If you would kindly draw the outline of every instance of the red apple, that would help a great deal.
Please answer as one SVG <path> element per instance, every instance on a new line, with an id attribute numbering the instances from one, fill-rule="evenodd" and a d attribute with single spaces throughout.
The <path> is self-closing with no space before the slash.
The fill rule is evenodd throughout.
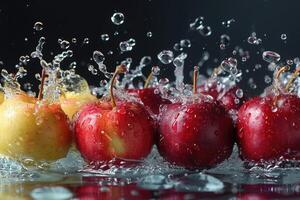
<path id="1" fill-rule="evenodd" d="M 161 106 L 166 104 L 170 104 L 172 102 L 169 100 L 161 97 L 161 96 L 157 88 L 145 88 L 143 89 L 130 89 L 129 88 L 128 93 L 136 95 L 141 100 L 143 104 L 147 107 L 155 114 L 159 114 L 159 111 Z"/>
<path id="2" fill-rule="evenodd" d="M 165 106 L 159 121 L 159 137 L 158 148 L 161 155 L 170 162 L 187 168 L 206 168 L 211 167 L 221 162 L 230 156 L 231 154 L 234 142 L 234 129 L 232 121 L 221 105 L 217 101 L 208 99 L 201 97 L 196 97 L 196 99 L 187 103 L 175 103 Z M 197 69 L 194 73 L 194 93 L 196 93 L 195 88 L 197 88 L 196 83 Z M 193 96 L 186 98 L 195 98 Z"/>
<path id="3" fill-rule="evenodd" d="M 234 110 L 238 110 L 243 103 L 245 102 L 245 98 L 244 95 L 239 97 L 236 94 L 239 89 L 240 91 L 240 88 L 239 87 L 235 85 L 228 88 L 222 88 L 220 84 L 219 86 L 218 84 L 214 82 L 212 83 L 207 83 L 199 87 L 201 93 L 204 94 L 212 96 L 214 99 L 218 100 L 225 109 L 227 111 Z"/>
<path id="4" fill-rule="evenodd" d="M 288 94 L 278 96 L 270 95 L 266 97 L 256 97 L 246 102 L 240 109 L 238 113 L 238 121 L 237 125 L 238 131 L 238 141 L 242 158 L 251 161 L 258 162 L 262 160 L 267 161 L 277 160 L 281 157 L 285 159 L 293 159 L 300 160 L 300 100 L 297 96 Z"/>
<path id="5" fill-rule="evenodd" d="M 117 67 L 115 74 L 111 82 L 111 102 L 103 100 L 83 106 L 75 121 L 75 138 L 77 146 L 82 155 L 88 162 L 109 161 L 115 158 L 128 159 L 133 159 L 137 160 L 145 158 L 150 153 L 154 140 L 154 122 L 150 115 L 144 107 L 144 106 L 136 102 L 130 102 L 123 100 L 115 100 L 113 93 L 113 85 L 117 74 L 126 71 L 122 65 Z"/>

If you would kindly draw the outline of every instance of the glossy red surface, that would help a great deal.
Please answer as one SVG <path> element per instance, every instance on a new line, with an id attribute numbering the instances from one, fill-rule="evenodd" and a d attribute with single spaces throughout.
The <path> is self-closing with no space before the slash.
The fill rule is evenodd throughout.
<path id="1" fill-rule="evenodd" d="M 154 91 L 157 89 L 153 88 L 145 88 L 143 89 L 130 89 L 129 88 L 128 93 L 135 94 L 138 96 L 145 106 L 149 108 L 154 114 L 159 114 L 159 110 L 162 105 L 169 104 L 171 103 L 171 101 L 167 99 L 161 97 L 160 93 L 159 92 L 157 93 Z"/>
<path id="2" fill-rule="evenodd" d="M 234 141 L 234 130 L 232 121 L 223 108 L 216 102 L 203 102 L 199 103 L 193 103 L 185 105 L 178 103 L 167 105 L 166 108 L 162 114 L 159 123 L 159 134 L 160 138 L 158 144 L 159 151 L 164 158 L 170 162 L 175 164 L 189 168 L 200 168 L 211 167 L 221 162 L 230 156 Z"/>
<path id="3" fill-rule="evenodd" d="M 238 141 L 242 157 L 247 160 L 253 161 L 268 160 L 275 160 L 281 157 L 288 159 L 300 159 L 300 104 L 300 100 L 297 96 L 289 95 L 280 95 L 276 100 L 274 96 L 269 96 L 265 98 L 256 97 L 246 102 L 240 109 L 238 113 L 238 121 L 237 125 L 238 133 Z M 276 101 L 277 107 L 273 106 Z"/>
<path id="4" fill-rule="evenodd" d="M 76 120 L 74 128 L 75 132 L 75 138 L 77 146 L 83 157 L 88 161 L 108 161 L 114 158 L 131 159 L 141 159 L 147 156 L 151 150 L 154 140 L 154 123 L 148 112 L 145 110 L 144 106 L 138 103 L 117 101 L 117 106 L 113 108 L 112 107 L 110 102 L 100 102 L 89 104 L 83 107 Z"/>

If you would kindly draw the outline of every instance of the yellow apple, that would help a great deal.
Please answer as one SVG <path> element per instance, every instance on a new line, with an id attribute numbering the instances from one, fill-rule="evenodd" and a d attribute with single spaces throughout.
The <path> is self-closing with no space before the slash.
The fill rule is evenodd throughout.
<path id="1" fill-rule="evenodd" d="M 88 92 L 83 92 L 79 93 L 73 92 L 67 91 L 69 92 L 65 92 L 60 98 L 60 102 L 62 110 L 64 111 L 69 118 L 70 119 L 72 119 L 75 113 L 76 114 L 84 104 L 95 101 L 98 99 L 90 93 Z"/>
<path id="2" fill-rule="evenodd" d="M 0 104 L 3 103 L 4 99 L 4 94 L 1 90 L 0 92 Z"/>
<path id="3" fill-rule="evenodd" d="M 7 156 L 20 161 L 24 161 L 30 159 L 34 161 L 53 161 L 65 157 L 70 147 L 72 140 L 72 136 L 67 117 L 62 110 L 59 104 L 48 104 L 43 101 L 39 103 L 36 99 L 25 94 L 17 94 L 12 97 L 6 98 L 0 106 L 0 154 Z"/>

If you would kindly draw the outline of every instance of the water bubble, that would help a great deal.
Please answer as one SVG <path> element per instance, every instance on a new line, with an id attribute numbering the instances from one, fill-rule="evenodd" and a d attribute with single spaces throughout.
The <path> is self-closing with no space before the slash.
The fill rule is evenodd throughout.
<path id="1" fill-rule="evenodd" d="M 153 65 L 152 70 L 153 75 L 158 76 L 160 73 L 160 68 L 158 66 L 154 66 Z"/>
<path id="2" fill-rule="evenodd" d="M 180 46 L 186 48 L 190 48 L 191 46 L 191 41 L 188 39 L 184 39 L 180 41 Z"/>
<path id="3" fill-rule="evenodd" d="M 101 40 L 104 41 L 109 41 L 109 39 L 110 39 L 108 34 L 102 34 L 101 36 Z"/>
<path id="4" fill-rule="evenodd" d="M 140 65 L 145 66 L 150 64 L 152 60 L 150 56 L 144 56 L 140 61 Z"/>
<path id="5" fill-rule="evenodd" d="M 105 57 L 102 52 L 98 51 L 94 51 L 93 54 L 93 60 L 98 64 L 100 64 L 104 62 L 105 58 Z"/>
<path id="6" fill-rule="evenodd" d="M 135 46 L 135 39 L 132 38 L 126 41 L 120 42 L 119 47 L 122 52 L 130 51 L 134 48 L 132 47 Z"/>
<path id="7" fill-rule="evenodd" d="M 281 34 L 281 40 L 286 40 L 287 39 L 287 35 L 285 34 Z"/>
<path id="8" fill-rule="evenodd" d="M 43 30 L 44 26 L 42 22 L 37 22 L 35 23 L 33 28 L 35 29 L 33 30 L 39 31 Z"/>
<path id="9" fill-rule="evenodd" d="M 72 192 L 64 187 L 57 186 L 55 187 L 47 187 L 37 188 L 33 190 L 32 191 L 30 194 L 31 197 L 36 200 L 40 200 L 51 199 L 60 200 L 71 199 L 73 196 Z"/>
<path id="10" fill-rule="evenodd" d="M 93 75 L 97 75 L 97 73 L 98 73 L 96 68 L 92 65 L 90 65 L 89 64 L 88 69 Z"/>
<path id="11" fill-rule="evenodd" d="M 147 32 L 146 36 L 147 34 L 147 37 L 151 38 L 152 36 L 152 32 L 150 31 L 148 32 Z"/>
<path id="12" fill-rule="evenodd" d="M 231 24 L 235 22 L 235 19 L 229 19 L 231 20 L 223 21 L 222 24 L 223 26 L 227 28 L 228 28 L 232 25 Z"/>
<path id="13" fill-rule="evenodd" d="M 237 89 L 235 93 L 238 98 L 242 98 L 243 96 L 243 90 L 241 89 Z"/>
<path id="14" fill-rule="evenodd" d="M 72 43 L 76 44 L 74 43 L 77 43 L 77 39 L 76 38 L 72 38 L 71 42 L 72 40 Z"/>
<path id="15" fill-rule="evenodd" d="M 290 59 L 286 61 L 287 65 L 293 65 L 294 64 L 293 60 Z"/>
<path id="16" fill-rule="evenodd" d="M 164 64 L 168 64 L 172 62 L 174 58 L 174 55 L 172 51 L 168 50 L 164 50 L 157 55 L 157 56 L 160 61 Z"/>
<path id="17" fill-rule="evenodd" d="M 199 32 L 201 35 L 206 37 L 211 35 L 212 33 L 211 27 L 209 26 L 202 25 L 199 29 Z"/>
<path id="18" fill-rule="evenodd" d="M 120 25 L 124 23 L 124 17 L 123 13 L 117 12 L 116 14 L 115 12 L 111 18 L 111 21 L 116 25 Z"/>
<path id="19" fill-rule="evenodd" d="M 281 58 L 279 54 L 275 52 L 271 51 L 266 51 L 262 53 L 263 60 L 265 60 L 267 62 L 271 63 L 275 63 L 279 61 L 280 61 Z"/>
<path id="20" fill-rule="evenodd" d="M 89 44 L 90 40 L 89 42 L 89 38 L 84 38 L 83 43 L 84 44 Z"/>
<path id="21" fill-rule="evenodd" d="M 270 76 L 269 75 L 265 75 L 264 78 L 265 83 L 268 84 L 272 82 L 272 80 Z"/>

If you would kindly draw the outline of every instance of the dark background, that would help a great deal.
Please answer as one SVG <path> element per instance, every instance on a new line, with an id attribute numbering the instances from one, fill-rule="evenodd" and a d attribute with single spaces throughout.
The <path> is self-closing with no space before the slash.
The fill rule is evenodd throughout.
<path id="1" fill-rule="evenodd" d="M 165 66 L 158 62 L 156 56 L 162 49 L 172 49 L 174 44 L 182 39 L 191 39 L 192 47 L 184 51 L 188 53 L 188 57 L 185 67 L 187 74 L 200 59 L 204 51 L 210 52 L 210 58 L 204 67 L 213 67 L 226 57 L 232 56 L 232 51 L 237 45 L 250 52 L 250 60 L 241 63 L 241 58 L 237 56 L 240 68 L 244 71 L 242 87 L 255 94 L 261 92 L 266 85 L 264 81 L 265 74 L 273 74 L 266 70 L 268 64 L 262 60 L 261 53 L 264 49 L 278 52 L 282 57 L 283 62 L 298 56 L 300 47 L 300 31 L 299 24 L 300 14 L 299 10 L 300 2 L 296 0 L 283 1 L 279 0 L 185 0 L 123 0 L 73 1 L 12 0 L 0 0 L 0 60 L 4 63 L 1 67 L 7 68 L 13 72 L 20 56 L 29 55 L 35 48 L 39 37 L 45 36 L 47 40 L 44 52 L 45 57 L 49 62 L 52 58 L 51 53 L 58 54 L 61 50 L 56 39 L 61 38 L 70 41 L 73 37 L 77 38 L 77 43 L 70 48 L 74 51 L 74 57 L 65 61 L 66 65 L 74 60 L 81 64 L 77 68 L 78 72 L 88 79 L 91 84 L 97 84 L 101 77 L 94 77 L 87 69 L 87 63 L 94 64 L 90 59 L 94 50 L 101 50 L 106 56 L 106 63 L 111 71 L 117 62 L 129 57 L 133 58 L 134 64 L 138 63 L 141 57 L 148 55 L 153 57 L 153 64 L 159 64 L 163 71 L 162 75 L 174 79 L 171 75 L 174 68 L 172 65 Z M 213 32 L 211 36 L 205 38 L 198 33 L 189 30 L 189 24 L 198 16 L 205 16 L 205 23 L 211 27 Z M 130 38 L 136 38 L 136 45 L 131 52 L 120 54 L 118 47 L 120 41 L 128 40 Z M 118 27 L 112 23 L 110 18 L 115 11 L 122 12 L 125 16 L 125 23 Z M 254 30 L 264 42 L 257 46 L 248 44 L 247 39 Z M 231 38 L 230 45 L 224 50 L 220 50 L 219 45 L 221 34 L 228 34 Z M 34 59 L 27 68 L 30 72 L 29 81 L 35 83 L 32 75 L 41 69 Z M 38 32 L 34 31 L 33 26 L 38 20 L 44 23 L 44 29 Z M 247 82 L 252 76 L 258 88 L 250 91 Z M 235 21 L 228 29 L 222 25 L 222 21 L 226 21 L 233 18 Z M 109 42 L 102 42 L 100 35 L 104 33 L 110 34 Z M 91 40 L 86 46 L 82 44 L 83 39 L 87 37 Z M 261 69 L 253 71 L 254 67 L 258 63 L 263 64 Z M 287 34 L 287 40 L 283 41 L 280 37 L 282 33 Z M 154 35 L 150 38 L 145 35 L 149 30 Z M 109 50 L 114 51 L 114 55 L 106 55 Z M 219 59 L 217 63 L 212 62 L 215 58 Z M 116 36 L 112 35 L 116 31 L 120 33 Z M 205 74 L 206 70 L 202 68 L 201 73 Z M 186 82 L 190 81 L 187 75 Z M 26 42 L 24 38 L 29 38 Z M 244 72 L 248 69 L 249 73 Z"/>

